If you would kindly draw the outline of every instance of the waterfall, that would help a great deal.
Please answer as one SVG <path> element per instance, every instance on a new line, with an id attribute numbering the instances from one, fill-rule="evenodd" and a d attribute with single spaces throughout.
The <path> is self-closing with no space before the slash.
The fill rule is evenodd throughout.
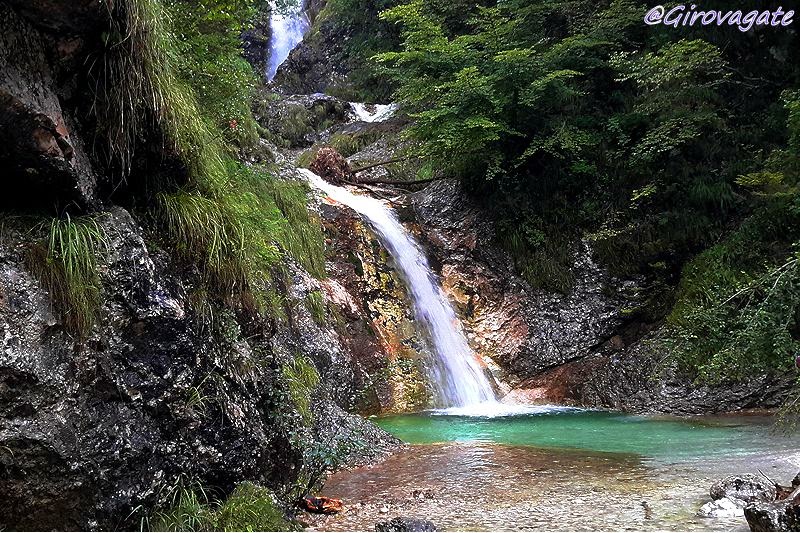
<path id="1" fill-rule="evenodd" d="M 399 221 L 394 211 L 381 201 L 367 196 L 356 195 L 344 188 L 329 184 L 311 171 L 300 169 L 314 186 L 323 191 L 332 199 L 350 207 L 364 217 L 372 226 L 396 263 L 408 287 L 418 322 L 428 330 L 435 352 L 431 377 L 439 404 L 443 407 L 465 407 L 496 402 L 493 389 L 476 356 L 469 347 L 453 308 L 430 269 L 426 258 L 414 238 Z"/>
<path id="2" fill-rule="evenodd" d="M 266 75 L 268 81 L 272 81 L 276 74 L 278 67 L 285 61 L 289 54 L 302 40 L 309 27 L 309 21 L 304 9 L 304 0 L 291 0 L 291 5 L 278 7 L 276 1 L 271 0 L 272 13 L 270 19 L 271 38 L 270 43 L 270 55 Z"/>

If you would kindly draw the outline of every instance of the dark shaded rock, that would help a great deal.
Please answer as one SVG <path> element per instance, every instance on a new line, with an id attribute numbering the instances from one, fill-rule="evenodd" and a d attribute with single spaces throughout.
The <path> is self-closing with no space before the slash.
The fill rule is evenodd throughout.
<path id="1" fill-rule="evenodd" d="M 7 0 L 5 1 L 30 21 L 40 27 L 60 33 L 83 34 L 107 23 L 113 0 Z"/>
<path id="2" fill-rule="evenodd" d="M 347 32 L 337 26 L 336 21 L 326 20 L 321 24 L 296 47 L 278 69 L 273 82 L 283 92 L 289 94 L 304 94 L 328 92 L 334 87 L 344 85 L 348 71 L 346 61 L 336 60 L 343 55 L 343 44 Z"/>
<path id="3" fill-rule="evenodd" d="M 384 522 L 380 522 L 375 525 L 375 531 L 384 532 L 428 532 L 437 531 L 436 527 L 432 522 L 427 520 L 409 517 L 395 517 L 388 521 Z"/>
<path id="4" fill-rule="evenodd" d="M 800 473 L 798 473 L 794 478 L 791 483 L 792 485 L 792 487 L 796 487 L 800 486 Z"/>
<path id="5" fill-rule="evenodd" d="M 243 55 L 254 68 L 254 70 L 262 76 L 266 76 L 271 50 L 270 11 L 266 9 L 259 13 L 257 17 L 253 22 L 252 27 L 245 31 L 242 36 Z"/>
<path id="6" fill-rule="evenodd" d="M 73 201 L 85 206 L 93 202 L 96 177 L 80 139 L 73 134 L 73 121 L 62 107 L 45 45 L 49 37 L 42 36 L 33 26 L 6 5 L 0 5 L 0 161 L 9 184 L 2 202 L 15 208 L 30 205 L 49 207 L 57 201 L 63 205 Z"/>
<path id="7" fill-rule="evenodd" d="M 681 373 L 674 362 L 664 363 L 665 355 L 659 345 L 657 329 L 631 344 L 629 348 L 613 355 L 598 355 L 576 364 L 575 372 L 582 376 L 580 384 L 575 387 L 575 394 L 584 405 L 613 407 L 620 410 L 670 412 L 680 414 L 700 414 L 718 412 L 732 412 L 751 409 L 779 408 L 793 390 L 796 377 L 790 374 L 778 375 L 767 373 L 752 376 L 741 382 L 723 382 L 715 385 L 697 383 L 694 376 Z"/>
<path id="8" fill-rule="evenodd" d="M 0 529 L 109 529 L 135 527 L 141 513 L 151 509 L 176 479 L 191 479 L 226 492 L 245 479 L 282 492 L 299 475 L 304 451 L 298 436 L 351 450 L 345 464 L 362 463 L 397 446 L 398 441 L 363 419 L 347 413 L 331 402 L 324 386 L 315 392 L 314 402 L 320 408 L 313 427 L 305 429 L 283 387 L 281 368 L 301 344 L 299 330 L 286 330 L 276 336 L 244 334 L 234 315 L 218 316 L 217 328 L 202 327 L 168 255 L 145 245 L 141 230 L 127 212 L 117 208 L 99 219 L 107 235 L 109 250 L 101 265 L 105 297 L 101 321 L 83 344 L 68 336 L 50 306 L 49 297 L 24 265 L 25 233 L 6 228 L 0 243 L 0 501 Z M 314 362 L 325 381 L 337 364 L 319 357 Z M 303 343 L 328 343 L 323 331 L 305 330 Z M 346 388 L 346 375 L 339 373 L 331 389 Z"/>
<path id="9" fill-rule="evenodd" d="M 744 514 L 751 531 L 800 531 L 800 504 L 796 504 L 791 502 L 756 502 L 748 505 L 744 510 Z"/>

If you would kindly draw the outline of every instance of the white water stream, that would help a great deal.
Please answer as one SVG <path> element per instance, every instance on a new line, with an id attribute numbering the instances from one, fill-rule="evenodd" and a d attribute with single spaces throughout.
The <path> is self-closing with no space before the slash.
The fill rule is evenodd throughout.
<path id="1" fill-rule="evenodd" d="M 331 199 L 348 206 L 363 216 L 372 226 L 396 263 L 407 284 L 418 322 L 425 327 L 431 339 L 435 353 L 431 377 L 439 406 L 447 408 L 461 408 L 481 405 L 482 409 L 499 407 L 489 380 L 484 370 L 467 343 L 453 308 L 430 269 L 426 258 L 414 238 L 399 221 L 394 211 L 383 202 L 371 197 L 354 194 L 345 188 L 332 185 L 310 171 L 300 168 L 313 186 L 325 192 Z"/>
<path id="2" fill-rule="evenodd" d="M 276 74 L 278 67 L 285 61 L 289 54 L 302 40 L 309 27 L 309 21 L 304 9 L 304 0 L 292 0 L 291 4 L 287 6 L 279 5 L 275 0 L 271 1 L 272 13 L 270 20 L 271 35 L 270 46 L 270 57 L 266 73 L 268 81 L 272 81 Z"/>

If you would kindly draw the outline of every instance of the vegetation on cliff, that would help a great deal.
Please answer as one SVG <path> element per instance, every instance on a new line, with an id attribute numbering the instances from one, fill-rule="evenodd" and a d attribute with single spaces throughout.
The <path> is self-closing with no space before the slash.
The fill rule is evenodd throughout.
<path id="1" fill-rule="evenodd" d="M 398 86 L 395 96 L 415 121 L 406 134 L 417 143 L 417 154 L 449 175 L 456 175 L 495 214 L 500 229 L 498 239 L 515 257 L 519 271 L 535 286 L 564 291 L 570 287 L 571 241 L 588 238 L 602 262 L 620 276 L 642 275 L 649 281 L 651 297 L 634 314 L 649 322 L 669 315 L 670 347 L 687 370 L 709 380 L 744 379 L 756 372 L 789 370 L 800 347 L 798 244 L 800 237 L 798 86 L 800 69 L 793 57 L 798 34 L 779 27 L 757 27 L 746 33 L 734 27 L 653 27 L 641 21 L 646 7 L 624 0 L 609 2 L 449 2 L 413 0 L 399 3 L 381 14 L 382 20 L 402 28 L 402 47 L 374 57 Z"/>

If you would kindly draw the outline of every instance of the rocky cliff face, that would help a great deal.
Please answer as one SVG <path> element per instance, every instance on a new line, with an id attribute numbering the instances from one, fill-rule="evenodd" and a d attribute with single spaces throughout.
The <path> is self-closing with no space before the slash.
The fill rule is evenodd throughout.
<path id="1" fill-rule="evenodd" d="M 232 309 L 207 317 L 191 296 L 197 274 L 184 267 L 132 213 L 109 199 L 110 172 L 92 148 L 93 134 L 85 114 L 93 99 L 85 78 L 85 66 L 109 22 L 109 11 L 102 1 L 13 1 L 0 4 L 0 159 L 7 185 L 0 207 L 0 495 L 0 529 L 106 529 L 139 527 L 139 519 L 170 495 L 168 488 L 183 480 L 211 487 L 222 497 L 245 479 L 259 483 L 288 498 L 298 478 L 311 474 L 306 456 L 310 449 L 333 455 L 338 449 L 345 464 L 367 460 L 397 445 L 396 441 L 361 418 L 347 413 L 360 387 L 348 349 L 325 313 L 316 318 L 305 303 L 310 292 L 327 290 L 327 282 L 314 279 L 286 257 L 288 276 L 282 288 L 286 318 L 260 321 Z M 92 214 L 105 237 L 105 250 L 97 257 L 103 301 L 98 322 L 84 337 L 71 334 L 30 259 L 39 217 L 67 206 L 73 214 Z M 298 379 L 286 372 L 299 357 L 309 361 L 320 385 L 306 384 L 297 398 Z M 156 152 L 164 145 L 157 139 L 151 149 Z"/>
<path id="2" fill-rule="evenodd" d="M 616 279 L 596 262 L 589 242 L 573 243 L 570 252 L 574 258 L 570 276 L 574 281 L 566 294 L 533 288 L 517 274 L 511 257 L 494 243 L 497 232 L 489 216 L 452 180 L 442 180 L 410 195 L 390 188 L 379 192 L 387 198 L 395 198 L 402 218 L 424 245 L 444 287 L 458 311 L 472 348 L 483 360 L 509 401 L 562 403 L 655 412 L 698 413 L 779 406 L 793 386 L 791 377 L 765 375 L 741 384 L 700 385 L 665 363 L 666 355 L 657 350 L 661 324 L 643 322 L 630 312 L 648 298 L 645 279 Z M 329 270 L 342 292 L 336 291 L 344 317 L 342 335 L 359 366 L 359 383 L 369 401 L 359 406 L 367 412 L 401 411 L 425 406 L 424 365 L 430 353 L 414 324 L 402 281 L 371 230 L 350 209 L 324 203 L 320 205 L 329 241 Z M 391 158 L 398 145 L 395 135 L 403 123 L 402 117 L 386 123 L 347 123 L 346 104 L 331 97 L 285 97 L 267 116 L 274 131 L 284 131 L 290 110 L 301 103 L 304 110 L 320 109 L 320 115 L 308 111 L 299 146 L 333 144 L 334 139 L 345 147 L 361 138 L 370 142 L 348 159 L 356 167 Z M 393 179 L 385 167 L 377 167 L 359 176 L 371 179 Z"/>
<path id="3" fill-rule="evenodd" d="M 415 226 L 427 243 L 429 252 L 438 264 L 445 289 L 458 305 L 472 348 L 482 356 L 506 391 L 510 400 L 561 403 L 614 408 L 633 411 L 672 412 L 688 414 L 776 407 L 782 404 L 793 387 L 793 376 L 762 375 L 745 383 L 709 385 L 695 384 L 692 377 L 680 374 L 656 346 L 661 325 L 644 323 L 631 319 L 627 310 L 638 306 L 645 294 L 641 281 L 615 279 L 592 259 L 592 249 L 585 242 L 574 244 L 572 275 L 575 281 L 568 293 L 562 294 L 533 289 L 515 273 L 511 259 L 492 242 L 496 233 L 489 217 L 469 199 L 455 181 L 442 181 L 409 196 L 415 216 Z"/>

